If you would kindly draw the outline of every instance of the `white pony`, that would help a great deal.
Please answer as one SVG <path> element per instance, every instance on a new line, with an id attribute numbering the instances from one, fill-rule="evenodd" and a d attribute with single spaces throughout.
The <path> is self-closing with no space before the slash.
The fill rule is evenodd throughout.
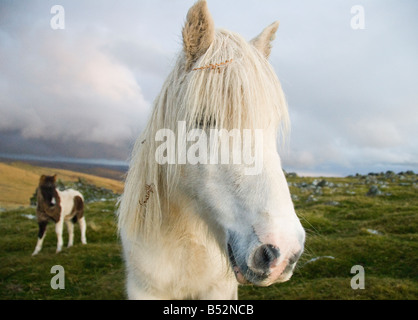
<path id="1" fill-rule="evenodd" d="M 84 200 L 82 194 L 76 190 L 72 189 L 61 191 L 56 188 L 56 175 L 52 176 L 41 175 L 37 192 L 37 207 L 36 212 L 39 228 L 37 244 L 32 255 L 36 255 L 41 251 L 46 232 L 46 228 L 49 221 L 55 222 L 55 230 L 57 237 L 57 243 L 56 254 L 62 250 L 63 242 L 63 228 L 64 220 L 67 226 L 69 236 L 68 243 L 68 247 L 73 246 L 74 230 L 74 224 L 78 221 L 81 232 L 81 240 L 82 244 L 86 244 L 86 223 L 84 215 Z"/>
<path id="2" fill-rule="evenodd" d="M 250 283 L 261 287 L 288 280 L 304 247 L 305 233 L 295 212 L 277 149 L 278 130 L 287 128 L 288 118 L 287 107 L 279 81 L 267 59 L 278 27 L 276 21 L 249 43 L 239 35 L 225 30 L 215 30 L 212 18 L 208 10 L 206 1 L 200 0 L 189 10 L 183 32 L 183 49 L 173 70 L 166 81 L 155 103 L 153 112 L 147 126 L 135 144 L 118 213 L 118 223 L 127 271 L 127 294 L 130 299 L 236 299 L 238 284 Z M 187 156 L 195 153 L 204 156 L 204 138 L 214 129 L 224 129 L 228 132 L 243 133 L 245 129 L 262 130 L 262 146 L 256 147 L 257 141 L 250 143 L 250 150 L 262 159 L 262 173 L 252 175 L 244 173 L 248 166 L 239 162 L 214 164 L 184 162 L 184 152 L 180 140 L 176 142 L 175 154 L 156 153 L 163 140 L 156 134 L 162 129 L 181 133 L 180 123 L 187 126 Z M 211 150 L 220 151 L 226 146 L 216 143 L 209 146 Z M 160 161 L 169 157 L 178 161 L 174 164 Z M 229 152 L 232 156 L 240 144 L 239 140 Z M 190 134 L 192 128 L 199 128 Z"/>

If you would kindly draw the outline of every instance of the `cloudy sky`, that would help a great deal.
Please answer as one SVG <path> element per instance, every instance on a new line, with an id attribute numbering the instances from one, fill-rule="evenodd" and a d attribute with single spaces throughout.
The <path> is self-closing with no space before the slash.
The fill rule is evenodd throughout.
<path id="1" fill-rule="evenodd" d="M 97 0 L 30 1 L 0 0 L 0 155 L 9 154 L 121 160 L 128 160 L 132 143 L 144 126 L 155 98 L 174 63 L 182 44 L 181 31 L 188 10 L 194 0 L 127 0 L 123 1 Z M 418 170 L 418 1 L 362 0 L 358 1 L 310 0 L 208 0 L 209 7 L 217 26 L 238 32 L 250 40 L 274 20 L 281 22 L 270 60 L 281 81 L 288 100 L 291 119 L 291 135 L 287 145 L 281 152 L 284 170 L 307 174 L 347 175 L 358 172 Z M 58 3 L 65 9 L 65 28 L 54 30 L 51 26 L 51 8 Z M 351 11 L 354 5 L 361 5 L 364 10 L 364 29 L 352 29 L 359 11 Z"/>

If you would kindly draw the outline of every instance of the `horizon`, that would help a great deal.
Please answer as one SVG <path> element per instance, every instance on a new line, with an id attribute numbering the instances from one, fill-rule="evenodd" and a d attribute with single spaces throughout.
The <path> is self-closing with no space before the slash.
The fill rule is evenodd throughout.
<path id="1" fill-rule="evenodd" d="M 6 162 L 13 160 L 24 162 L 34 162 L 48 164 L 52 163 L 63 164 L 91 165 L 101 167 L 109 167 L 113 168 L 118 167 L 123 167 L 127 170 L 129 167 L 129 162 L 120 160 L 96 159 L 71 158 L 69 157 L 48 157 L 20 154 L 6 154 L 0 153 L 0 162 Z M 400 174 L 410 170 L 416 174 L 416 171 L 406 169 L 400 170 L 392 169 L 376 171 L 364 169 L 363 171 L 349 172 L 346 174 L 334 174 L 329 172 L 289 171 L 285 168 L 281 168 L 288 174 L 296 173 L 295 174 L 300 177 L 316 177 L 343 178 L 351 176 L 360 175 L 378 174 L 392 171 L 397 174 Z"/>

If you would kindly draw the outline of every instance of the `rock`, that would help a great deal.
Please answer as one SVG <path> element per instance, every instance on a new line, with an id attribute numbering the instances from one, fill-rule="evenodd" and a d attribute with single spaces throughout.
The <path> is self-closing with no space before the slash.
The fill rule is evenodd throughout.
<path id="1" fill-rule="evenodd" d="M 377 182 L 377 178 L 374 176 L 372 176 L 368 175 L 365 179 L 365 183 L 368 184 L 378 183 Z"/>
<path id="2" fill-rule="evenodd" d="M 372 229 L 366 229 L 367 232 L 374 235 L 382 235 L 382 233 L 376 230 Z"/>
<path id="3" fill-rule="evenodd" d="M 322 187 L 328 186 L 330 184 L 325 180 L 324 179 L 320 181 L 317 185 L 317 186 Z"/>
<path id="4" fill-rule="evenodd" d="M 322 188 L 318 187 L 316 189 L 315 187 L 314 194 L 317 195 L 323 195 Z"/>
<path id="5" fill-rule="evenodd" d="M 336 201 L 330 201 L 324 204 L 327 204 L 325 205 L 335 206 L 339 206 L 340 204 L 340 202 Z"/>
<path id="6" fill-rule="evenodd" d="M 298 201 L 299 199 L 299 197 L 297 195 L 293 194 L 291 194 L 291 197 L 293 201 Z"/>
<path id="7" fill-rule="evenodd" d="M 376 185 L 372 185 L 366 195 L 369 196 L 374 196 L 381 195 L 382 193 Z"/>
<path id="8" fill-rule="evenodd" d="M 393 178 L 397 175 L 392 171 L 386 171 L 385 176 L 387 179 L 392 178 Z"/>
<path id="9" fill-rule="evenodd" d="M 319 201 L 312 195 L 309 195 L 306 201 L 306 203 L 310 203 Z"/>
<path id="10" fill-rule="evenodd" d="M 290 173 L 285 173 L 285 176 L 288 177 L 297 177 L 297 174 L 294 172 L 288 172 Z"/>
<path id="11" fill-rule="evenodd" d="M 35 215 L 29 214 L 21 214 L 21 216 L 26 218 L 30 220 L 35 220 L 37 217 Z"/>

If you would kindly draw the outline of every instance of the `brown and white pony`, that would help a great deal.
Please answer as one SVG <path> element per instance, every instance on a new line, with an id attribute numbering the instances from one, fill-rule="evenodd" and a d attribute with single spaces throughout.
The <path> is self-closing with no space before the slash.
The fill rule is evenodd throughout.
<path id="1" fill-rule="evenodd" d="M 66 222 L 69 235 L 68 247 L 73 246 L 74 224 L 78 221 L 81 231 L 81 242 L 86 245 L 86 223 L 84 215 L 84 200 L 82 194 L 74 189 L 70 189 L 63 191 L 59 191 L 56 187 L 56 175 L 52 176 L 41 175 L 37 190 L 37 206 L 36 213 L 39 227 L 38 240 L 34 251 L 32 255 L 36 255 L 41 251 L 43 242 L 45 238 L 47 224 L 51 219 L 55 224 L 55 229 L 57 236 L 57 245 L 56 254 L 62 250 L 63 242 L 63 223 Z"/>

